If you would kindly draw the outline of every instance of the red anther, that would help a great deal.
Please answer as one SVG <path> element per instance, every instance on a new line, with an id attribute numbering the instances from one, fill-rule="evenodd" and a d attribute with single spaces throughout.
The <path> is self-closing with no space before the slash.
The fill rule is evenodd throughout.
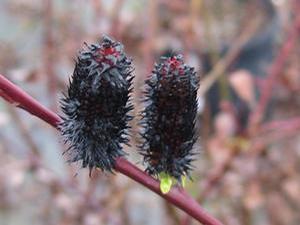
<path id="1" fill-rule="evenodd" d="M 181 63 L 176 57 L 172 57 L 166 61 L 170 64 L 171 70 L 174 70 L 178 68 L 181 64 Z"/>
<path id="2" fill-rule="evenodd" d="M 117 51 L 115 47 L 110 46 L 110 47 L 103 48 L 98 50 L 98 52 L 95 58 L 96 61 L 100 63 L 101 62 L 103 62 L 112 66 L 114 65 L 114 62 L 106 57 L 109 56 L 113 56 L 118 57 L 120 56 L 120 52 Z"/>
<path id="3" fill-rule="evenodd" d="M 109 48 L 105 48 L 103 51 L 103 53 L 105 56 L 109 55 L 113 55 L 115 52 L 116 54 L 116 52 L 115 48 L 111 47 L 107 47 Z"/>
<path id="4" fill-rule="evenodd" d="M 169 63 L 171 70 L 175 70 L 178 69 L 179 73 L 179 75 L 184 75 L 184 69 L 180 66 L 182 65 L 182 61 L 178 60 L 177 58 L 173 56 L 173 57 L 170 58 L 166 61 Z"/>

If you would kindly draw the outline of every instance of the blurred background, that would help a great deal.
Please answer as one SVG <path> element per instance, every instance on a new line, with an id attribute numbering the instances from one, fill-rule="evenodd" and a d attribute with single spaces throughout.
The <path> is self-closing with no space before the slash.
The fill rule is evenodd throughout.
<path id="1" fill-rule="evenodd" d="M 0 0 L 0 72 L 46 106 L 59 113 L 59 98 L 66 89 L 68 78 L 72 74 L 76 55 L 85 42 L 95 43 L 105 34 L 123 43 L 135 66 L 134 116 L 143 108 L 140 101 L 144 80 L 151 72 L 154 63 L 162 55 L 183 54 L 187 63 L 195 67 L 201 79 L 198 100 L 197 132 L 201 135 L 195 147 L 199 153 L 193 173 L 193 181 L 189 181 L 186 188 L 208 211 L 226 224 L 233 225 L 300 225 L 300 219 L 300 37 L 300 4 L 298 0 L 144 0 Z M 77 165 L 68 165 L 62 153 L 66 147 L 55 130 L 44 122 L 0 100 L 0 225 L 50 224 L 121 225 L 147 225 L 166 224 L 191 225 L 197 223 L 151 192 L 120 174 L 112 175 L 99 172 L 88 178 L 88 171 Z M 136 121 L 132 121 L 132 148 L 126 148 L 130 161 L 143 168 L 135 145 L 139 128 Z"/>

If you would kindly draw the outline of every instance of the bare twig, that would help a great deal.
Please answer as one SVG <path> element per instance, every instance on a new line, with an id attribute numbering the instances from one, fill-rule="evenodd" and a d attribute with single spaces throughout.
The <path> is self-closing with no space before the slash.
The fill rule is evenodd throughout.
<path id="1" fill-rule="evenodd" d="M 154 53 L 153 48 L 154 50 L 154 45 L 155 37 L 157 29 L 157 14 L 156 16 L 158 6 L 156 5 L 158 4 L 157 0 L 151 0 L 153 1 L 148 1 L 148 9 L 147 11 L 148 15 L 147 20 L 147 24 L 145 27 L 144 33 L 145 37 L 144 41 L 143 52 L 144 63 L 146 71 L 146 75 L 150 73 L 153 67 L 154 59 Z"/>
<path id="2" fill-rule="evenodd" d="M 40 157 L 40 153 L 38 149 L 38 147 L 31 136 L 29 131 L 28 129 L 20 117 L 17 113 L 15 108 L 9 105 L 8 110 L 10 114 L 10 115 L 17 126 L 19 131 L 25 142 L 30 149 L 31 153 L 32 154 L 38 157 Z"/>
<path id="3" fill-rule="evenodd" d="M 114 3 L 114 5 L 111 12 L 111 21 L 110 34 L 116 39 L 120 39 L 121 23 L 120 18 L 120 14 L 124 1 L 125 0 L 116 0 Z"/>
<path id="4" fill-rule="evenodd" d="M 44 60 L 45 72 L 47 77 L 48 91 L 50 97 L 51 103 L 51 109 L 55 111 L 56 111 L 57 107 L 56 101 L 57 85 L 57 80 L 55 75 L 54 66 L 54 46 L 53 31 L 52 27 L 53 9 L 53 1 L 51 0 L 45 0 L 44 17 L 45 30 L 44 37 L 44 53 L 43 51 Z"/>
<path id="5" fill-rule="evenodd" d="M 198 221 L 206 225 L 221 225 L 222 223 L 210 215 L 192 198 L 181 189 L 179 188 L 172 188 L 168 194 L 162 194 L 159 187 L 159 182 L 155 179 L 147 174 L 125 159 L 123 158 L 116 158 L 115 170 L 121 173 L 132 179 L 148 188 L 187 213 Z M 51 125 L 57 129 L 61 119 L 58 115 L 47 109 L 18 87 L 5 78 L 4 76 L 0 75 L 0 96 L 5 96 L 4 99 L 9 99 L 11 103 L 16 103 L 16 105 L 43 120 Z"/>
<path id="6" fill-rule="evenodd" d="M 180 221 L 181 223 L 180 217 L 176 211 L 176 210 L 173 206 L 173 205 L 167 202 L 165 202 L 164 207 L 168 216 L 170 219 L 170 224 L 177 225 L 181 224 Z"/>
<path id="7" fill-rule="evenodd" d="M 40 103 L 27 94 L 21 89 L 9 81 L 2 75 L 0 73 L 0 96 L 12 104 L 25 110 L 35 116 L 43 120 L 49 124 L 55 127 L 57 127 L 58 122 L 60 121 L 60 117 L 56 114 L 40 104 Z"/>
<path id="8" fill-rule="evenodd" d="M 204 96 L 204 95 L 210 88 L 216 80 L 220 78 L 220 77 L 233 62 L 235 59 L 239 54 L 243 46 L 249 41 L 258 25 L 260 21 L 259 19 L 254 19 L 240 36 L 235 43 L 231 48 L 225 57 L 218 61 L 217 63 L 212 70 L 212 71 L 205 75 L 201 82 L 200 89 L 199 87 L 198 93 L 198 97 Z"/>
<path id="9" fill-rule="evenodd" d="M 295 117 L 297 118 L 292 118 L 281 120 L 279 120 L 267 122 L 261 125 L 260 128 L 259 132 L 260 134 L 271 130 L 275 130 L 290 129 L 299 129 L 300 127 L 300 117 Z"/>
<path id="10" fill-rule="evenodd" d="M 261 121 L 264 115 L 265 110 L 270 99 L 272 95 L 272 90 L 275 83 L 278 77 L 281 73 L 284 67 L 285 63 L 288 58 L 289 54 L 293 51 L 294 47 L 297 42 L 299 36 L 300 30 L 300 14 L 298 14 L 287 35 L 287 37 L 277 55 L 277 57 L 274 61 L 271 67 L 270 72 L 267 78 L 266 84 L 263 89 L 257 106 L 255 110 L 251 115 L 250 120 L 250 126 L 249 124 L 250 133 L 254 133 L 258 125 Z"/>

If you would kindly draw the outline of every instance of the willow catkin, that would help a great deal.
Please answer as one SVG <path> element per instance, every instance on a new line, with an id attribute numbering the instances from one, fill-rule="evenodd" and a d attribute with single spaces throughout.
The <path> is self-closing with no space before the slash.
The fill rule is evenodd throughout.
<path id="1" fill-rule="evenodd" d="M 133 77 L 132 73 L 133 69 L 131 61 L 125 54 L 122 45 L 107 37 L 103 37 L 99 44 L 88 45 L 79 53 L 73 74 L 69 84 L 68 90 L 61 102 L 61 107 L 64 114 L 62 117 L 63 121 L 60 125 L 61 131 L 65 142 L 69 143 L 69 147 L 66 152 L 69 156 L 69 162 L 81 162 L 83 168 L 88 167 L 91 173 L 93 168 L 99 168 L 103 171 L 113 171 L 116 158 L 124 155 L 121 144 L 128 144 L 128 122 L 133 118 L 127 113 L 134 108 L 130 103 L 129 98 Z"/>
<path id="2" fill-rule="evenodd" d="M 156 65 L 150 77 L 146 80 L 145 97 L 144 101 L 145 107 L 142 113 L 142 118 L 141 122 L 142 128 L 142 142 L 140 152 L 144 157 L 144 161 L 147 167 L 146 170 L 149 174 L 160 177 L 160 175 L 167 176 L 174 178 L 181 183 L 183 177 L 188 176 L 192 167 L 191 163 L 194 159 L 195 153 L 192 148 L 196 140 L 194 128 L 197 109 L 197 103 L 196 99 L 198 86 L 198 80 L 195 72 L 193 68 L 185 64 L 180 54 L 169 58 L 162 58 L 162 62 Z"/>

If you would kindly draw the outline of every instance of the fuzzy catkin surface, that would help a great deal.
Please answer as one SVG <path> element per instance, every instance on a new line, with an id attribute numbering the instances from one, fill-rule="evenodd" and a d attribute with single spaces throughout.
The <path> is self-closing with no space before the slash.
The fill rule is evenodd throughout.
<path id="1" fill-rule="evenodd" d="M 66 153 L 68 154 L 69 162 L 81 162 L 83 168 L 88 167 L 90 171 L 94 168 L 99 168 L 103 171 L 113 171 L 115 160 L 118 157 L 124 155 L 121 144 L 128 144 L 128 123 L 132 118 L 128 112 L 134 108 L 129 101 L 133 77 L 132 73 L 133 69 L 131 61 L 125 54 L 123 50 L 123 46 L 107 37 L 104 37 L 99 44 L 86 45 L 86 48 L 79 53 L 68 90 L 61 102 L 61 107 L 64 114 L 62 117 L 63 121 L 60 125 L 64 140 L 70 145 Z"/>
<path id="2" fill-rule="evenodd" d="M 195 154 L 192 149 L 193 145 L 196 140 L 194 128 L 197 109 L 197 96 L 198 82 L 194 68 L 187 66 L 183 61 L 182 57 L 179 55 L 168 58 L 162 58 L 162 62 L 156 66 L 150 77 L 146 82 L 145 96 L 144 100 L 145 108 L 142 113 L 142 123 L 143 130 L 141 134 L 142 138 L 142 143 L 140 151 L 143 156 L 147 167 L 146 171 L 151 174 L 156 176 L 163 172 L 175 178 L 180 181 L 182 176 L 188 175 L 192 167 L 191 163 L 194 159 Z"/>

